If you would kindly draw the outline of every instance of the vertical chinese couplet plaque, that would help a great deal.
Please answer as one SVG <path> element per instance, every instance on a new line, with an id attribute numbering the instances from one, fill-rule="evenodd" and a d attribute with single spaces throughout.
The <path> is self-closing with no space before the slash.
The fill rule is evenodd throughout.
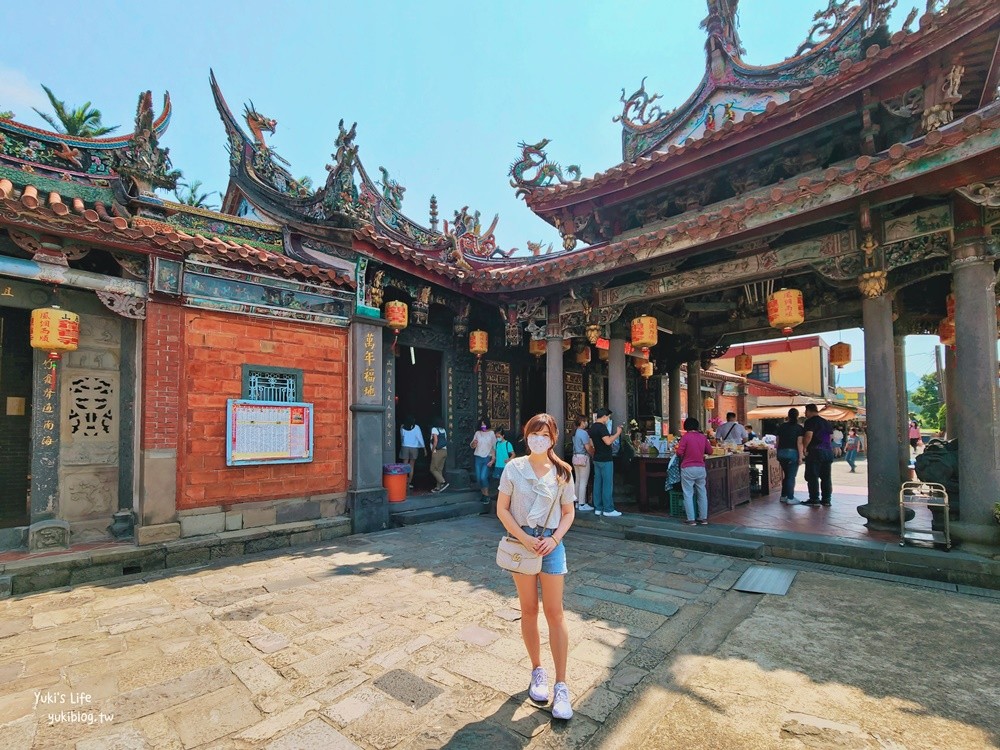
<path id="1" fill-rule="evenodd" d="M 227 404 L 227 466 L 235 465 L 312 462 L 313 458 L 313 405 L 309 403 L 291 403 L 228 399 Z"/>

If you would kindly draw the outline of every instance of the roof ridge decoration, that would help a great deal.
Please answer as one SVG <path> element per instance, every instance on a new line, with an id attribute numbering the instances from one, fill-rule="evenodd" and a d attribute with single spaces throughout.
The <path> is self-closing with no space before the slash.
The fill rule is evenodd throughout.
<path id="1" fill-rule="evenodd" d="M 127 146 L 123 149 L 113 152 L 113 166 L 121 175 L 130 179 L 139 195 L 154 196 L 154 188 L 170 190 L 175 188 L 182 172 L 172 169 L 168 149 L 159 147 L 159 141 L 154 122 L 151 90 L 139 95 L 134 132 Z"/>
<path id="2" fill-rule="evenodd" d="M 552 185 L 557 180 L 561 185 L 569 182 L 564 176 L 564 168 L 555 162 L 549 162 L 544 148 L 550 143 L 550 139 L 544 138 L 536 144 L 529 144 L 523 141 L 517 145 L 522 149 L 521 157 L 511 165 L 509 172 L 511 186 L 515 188 L 517 197 L 524 197 L 534 190 Z M 573 180 L 579 180 L 581 176 L 580 166 L 574 165 L 567 165 L 565 172 L 571 175 Z"/>
<path id="3" fill-rule="evenodd" d="M 705 73 L 697 89 L 681 106 L 668 111 L 653 103 L 662 97 L 646 92 L 644 78 L 638 90 L 627 99 L 622 89 L 623 112 L 612 121 L 622 123 L 622 151 L 625 162 L 633 162 L 651 152 L 664 150 L 671 145 L 680 147 L 730 123 L 734 124 L 750 113 L 761 114 L 772 101 L 779 105 L 788 101 L 793 90 L 808 86 L 817 77 L 835 74 L 844 60 L 862 60 L 870 37 L 883 27 L 897 0 L 829 0 L 826 8 L 815 13 L 807 38 L 791 57 L 778 63 L 764 66 L 749 65 L 741 59 L 745 52 L 738 33 L 738 0 L 707 0 L 708 14 L 700 26 L 707 31 Z M 938 0 L 929 0 L 935 7 Z"/>
<path id="4" fill-rule="evenodd" d="M 159 138 L 166 132 L 172 113 L 169 92 L 164 93 L 163 107 L 159 116 L 153 119 L 151 92 L 147 91 L 140 95 L 134 132 L 109 138 L 85 138 L 44 130 L 15 121 L 13 117 L 0 119 L 0 161 L 6 162 L 26 172 L 48 173 L 65 182 L 76 182 L 107 187 L 123 165 L 127 170 L 136 166 L 135 161 L 142 151 L 150 169 L 159 158 L 156 151 Z M 169 161 L 168 157 L 162 167 L 163 176 L 156 176 L 157 180 L 168 179 Z M 164 159 L 168 152 L 163 149 Z"/>

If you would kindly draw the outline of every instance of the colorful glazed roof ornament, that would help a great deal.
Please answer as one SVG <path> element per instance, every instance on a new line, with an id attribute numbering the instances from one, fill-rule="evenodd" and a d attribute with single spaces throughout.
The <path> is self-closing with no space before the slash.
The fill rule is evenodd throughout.
<path id="1" fill-rule="evenodd" d="M 568 182 L 565 178 L 563 173 L 564 169 L 557 163 L 549 162 L 544 148 L 550 143 L 550 139 L 544 139 L 533 145 L 522 142 L 518 144 L 522 150 L 520 159 L 512 164 L 509 171 L 512 187 L 516 188 L 516 196 L 522 197 L 534 190 L 546 187 L 555 183 L 564 184 Z M 565 168 L 565 172 L 571 175 L 573 180 L 578 180 L 582 174 L 578 165 L 570 165 Z"/>

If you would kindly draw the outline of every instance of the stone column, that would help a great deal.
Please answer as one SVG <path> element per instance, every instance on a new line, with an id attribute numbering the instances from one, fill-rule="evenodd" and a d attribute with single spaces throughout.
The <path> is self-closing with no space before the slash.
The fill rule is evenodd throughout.
<path id="1" fill-rule="evenodd" d="M 628 421 L 631 417 L 627 413 L 626 369 L 625 338 L 624 332 L 613 327 L 611 333 L 609 355 L 609 393 L 607 394 L 608 406 L 612 412 L 612 420 L 614 425 L 623 425 L 627 431 Z"/>
<path id="2" fill-rule="evenodd" d="M 688 416 L 698 419 L 700 425 L 703 431 L 707 428 L 707 424 L 703 424 L 704 416 L 703 398 L 701 392 L 701 379 L 700 360 L 697 359 L 687 362 L 687 405 Z"/>
<path id="3" fill-rule="evenodd" d="M 906 380 L 905 335 L 896 334 L 894 338 L 893 345 L 896 381 L 896 393 L 898 418 L 897 423 L 897 431 L 900 481 L 909 481 L 910 475 L 909 419 Z"/>
<path id="4" fill-rule="evenodd" d="M 669 376 L 669 394 L 668 417 L 669 431 L 675 435 L 680 435 L 681 421 L 681 392 L 680 388 L 681 376 L 681 369 L 679 364 L 671 368 Z"/>
<path id="5" fill-rule="evenodd" d="M 383 328 L 386 321 L 359 316 L 352 319 L 351 328 L 350 370 L 351 374 L 351 488 L 348 492 L 348 504 L 351 511 L 352 533 L 364 533 L 389 528 L 389 514 L 387 494 L 382 485 L 382 446 L 387 408 L 383 378 Z"/>
<path id="6" fill-rule="evenodd" d="M 868 526 L 875 529 L 898 530 L 899 517 L 898 498 L 900 479 L 898 436 L 899 421 L 896 385 L 891 297 L 883 293 L 873 297 L 863 296 L 862 305 L 864 336 L 866 408 L 868 503 L 858 507 L 859 514 L 868 519 Z M 879 394 L 894 394 L 886 399 Z"/>
<path id="7" fill-rule="evenodd" d="M 47 352 L 33 350 L 34 381 L 32 385 L 30 512 L 30 523 L 27 534 L 28 550 L 35 551 L 68 547 L 70 540 L 70 525 L 59 518 L 59 467 L 62 379 L 64 372 L 64 359 L 49 360 Z"/>
<path id="8" fill-rule="evenodd" d="M 944 402 L 946 406 L 946 422 L 943 426 L 947 439 L 952 440 L 956 434 L 956 418 L 959 407 L 956 402 L 956 374 L 957 364 L 954 350 L 950 347 L 945 347 L 944 364 Z"/>
<path id="9" fill-rule="evenodd" d="M 997 386 L 998 362 L 997 352 L 996 273 L 994 266 L 998 249 L 986 237 L 957 244 L 953 249 L 952 273 L 955 302 L 957 368 L 954 380 L 956 395 L 951 402 L 961 405 L 954 421 L 955 435 L 959 441 L 960 522 L 952 525 L 954 536 L 965 541 L 993 545 L 1000 544 L 1000 528 L 992 518 L 993 505 L 1000 500 L 1000 399 Z"/>
<path id="10" fill-rule="evenodd" d="M 563 445 L 567 437 L 565 425 L 565 394 L 563 356 L 563 338 L 561 328 L 557 321 L 554 325 L 551 320 L 547 330 L 546 369 L 546 410 L 555 420 L 559 430 L 560 436 L 554 449 L 557 454 L 562 456 L 564 452 Z"/>

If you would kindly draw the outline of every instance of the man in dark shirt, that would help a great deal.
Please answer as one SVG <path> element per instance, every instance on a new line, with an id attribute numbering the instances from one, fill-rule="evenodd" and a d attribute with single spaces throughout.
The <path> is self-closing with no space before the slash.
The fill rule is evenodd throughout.
<path id="1" fill-rule="evenodd" d="M 612 443 L 621 436 L 622 428 L 620 424 L 613 434 L 609 433 L 607 426 L 608 419 L 612 413 L 609 409 L 602 407 L 597 412 L 597 416 L 588 431 L 594 446 L 593 464 L 594 472 L 593 502 L 596 516 L 616 517 L 621 515 L 620 511 L 615 510 L 613 502 L 613 466 Z"/>
<path id="2" fill-rule="evenodd" d="M 806 420 L 803 426 L 805 431 L 803 442 L 806 450 L 805 467 L 805 475 L 808 487 L 809 500 L 802 504 L 813 506 L 831 506 L 832 486 L 831 470 L 833 459 L 831 439 L 833 429 L 831 424 L 819 415 L 818 408 L 812 403 L 805 407 Z"/>

